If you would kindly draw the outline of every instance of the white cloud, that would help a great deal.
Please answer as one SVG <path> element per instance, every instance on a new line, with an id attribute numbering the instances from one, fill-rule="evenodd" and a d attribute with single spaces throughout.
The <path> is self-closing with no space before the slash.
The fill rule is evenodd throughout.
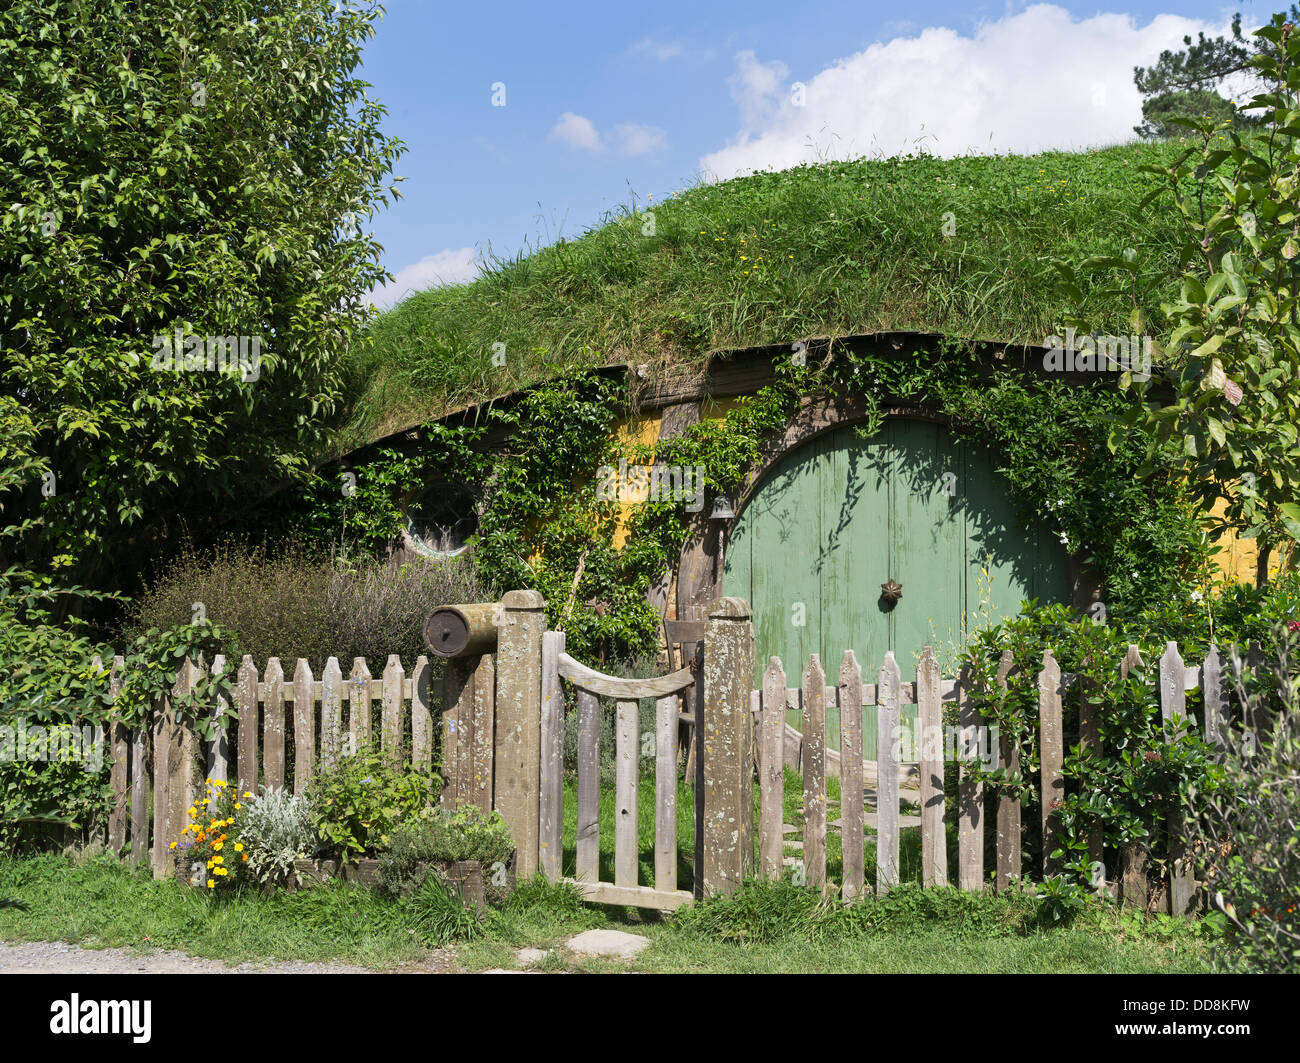
<path id="1" fill-rule="evenodd" d="M 760 62 L 751 51 L 738 54 L 728 85 L 740 111 L 741 129 L 727 146 L 701 158 L 701 170 L 720 179 L 757 169 L 779 169 L 819 159 L 898 154 L 924 145 L 926 151 L 944 156 L 991 151 L 1033 152 L 1055 148 L 1074 149 L 1129 140 L 1141 116 L 1140 98 L 1132 81 L 1133 66 L 1151 64 L 1164 48 L 1181 48 L 1184 35 L 1224 33 L 1225 27 L 1173 15 L 1161 15 L 1141 27 L 1128 15 L 1102 14 L 1078 21 L 1062 8 L 1041 4 L 980 26 L 970 38 L 942 26 L 872 45 L 805 80 L 804 107 L 794 106 L 788 70 L 783 62 Z"/>
<path id="2" fill-rule="evenodd" d="M 658 128 L 634 124 L 621 124 L 615 126 L 615 133 L 619 142 L 619 150 L 623 155 L 634 156 L 642 155 L 665 148 L 667 144 L 664 131 Z"/>
<path id="3" fill-rule="evenodd" d="M 648 35 L 637 42 L 629 49 L 631 53 L 645 55 L 662 62 L 682 54 L 682 46 L 678 43 L 657 41 Z"/>
<path id="4" fill-rule="evenodd" d="M 470 246 L 457 249 L 449 249 L 427 256 L 397 272 L 394 281 L 376 289 L 368 295 L 367 301 L 380 309 L 388 309 L 409 295 L 432 287 L 467 283 L 477 277 L 479 270 L 475 249 Z"/>
<path id="5" fill-rule="evenodd" d="M 727 80 L 732 98 L 740 110 L 743 130 L 749 132 L 770 122 L 778 115 L 782 96 L 789 93 L 789 70 L 785 63 L 778 60 L 764 64 L 758 61 L 753 51 L 742 51 L 736 57 L 736 70 Z"/>
<path id="6" fill-rule="evenodd" d="M 564 112 L 548 134 L 548 139 L 557 140 L 572 148 L 594 152 L 604 150 L 599 135 L 594 125 L 588 118 L 569 112 Z"/>

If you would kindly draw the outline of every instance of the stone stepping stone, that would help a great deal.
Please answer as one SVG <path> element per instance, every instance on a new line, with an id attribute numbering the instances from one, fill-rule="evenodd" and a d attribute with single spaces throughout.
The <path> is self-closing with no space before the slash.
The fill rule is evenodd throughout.
<path id="1" fill-rule="evenodd" d="M 534 948 L 521 948 L 516 954 L 516 959 L 519 964 L 524 967 L 531 967 L 545 959 L 549 954 L 549 950 Z"/>
<path id="2" fill-rule="evenodd" d="M 799 833 L 800 828 L 796 826 L 788 824 L 782 824 L 782 834 Z"/>
<path id="3" fill-rule="evenodd" d="M 583 955 L 596 956 L 610 956 L 620 958 L 631 958 L 650 945 L 649 939 L 643 936 L 610 929 L 592 929 L 579 934 L 568 940 L 566 944 L 570 950 Z"/>

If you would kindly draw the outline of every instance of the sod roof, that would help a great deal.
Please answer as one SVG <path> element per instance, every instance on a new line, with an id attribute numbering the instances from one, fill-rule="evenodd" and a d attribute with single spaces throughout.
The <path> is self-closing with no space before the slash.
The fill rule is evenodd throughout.
<path id="1" fill-rule="evenodd" d="M 1174 266 L 1176 217 L 1164 202 L 1138 209 L 1156 179 L 1137 170 L 1144 163 L 1168 164 L 1186 144 L 1170 142 L 1033 156 L 903 157 L 805 166 L 687 188 L 660 203 L 612 214 L 583 235 L 507 261 L 491 260 L 475 283 L 417 293 L 377 318 L 346 362 L 348 400 L 333 453 L 346 452 L 401 428 L 515 391 L 570 365 L 646 365 L 650 374 L 703 367 L 711 351 L 790 343 L 804 338 L 888 332 L 922 332 L 1007 343 L 1039 344 L 1060 325 L 1066 302 L 1056 288 L 1051 261 L 1136 249 L 1143 263 L 1139 279 L 1151 289 L 1137 303 L 1154 320 Z M 1092 330 L 1129 333 L 1133 298 L 1099 277 L 1085 293 Z"/>

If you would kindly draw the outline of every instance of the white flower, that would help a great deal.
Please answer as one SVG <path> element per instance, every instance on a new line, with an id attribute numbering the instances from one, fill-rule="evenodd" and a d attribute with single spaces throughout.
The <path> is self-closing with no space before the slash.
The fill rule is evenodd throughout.
<path id="1" fill-rule="evenodd" d="M 1198 602 L 1202 600 L 1202 595 L 1200 591 L 1194 590 L 1191 594 L 1192 600 Z"/>

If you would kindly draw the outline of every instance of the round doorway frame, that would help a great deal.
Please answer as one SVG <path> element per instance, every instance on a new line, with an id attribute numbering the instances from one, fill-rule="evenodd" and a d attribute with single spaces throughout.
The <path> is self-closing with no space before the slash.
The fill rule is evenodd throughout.
<path id="1" fill-rule="evenodd" d="M 725 561 L 724 540 L 768 471 L 790 452 L 835 429 L 863 423 L 872 416 L 873 410 L 860 396 L 842 398 L 804 397 L 782 433 L 767 444 L 746 474 L 741 487 L 732 501 L 735 516 L 724 521 L 710 521 L 705 513 L 696 519 L 680 554 L 676 576 L 677 619 L 705 619 L 720 595 Z M 1082 613 L 1103 597 L 1103 586 L 1090 569 L 1088 556 L 1074 550 L 1066 554 L 1072 607 Z M 895 402 L 879 407 L 877 412 L 886 419 L 911 419 L 951 426 L 952 417 L 933 407 L 924 404 Z"/>

